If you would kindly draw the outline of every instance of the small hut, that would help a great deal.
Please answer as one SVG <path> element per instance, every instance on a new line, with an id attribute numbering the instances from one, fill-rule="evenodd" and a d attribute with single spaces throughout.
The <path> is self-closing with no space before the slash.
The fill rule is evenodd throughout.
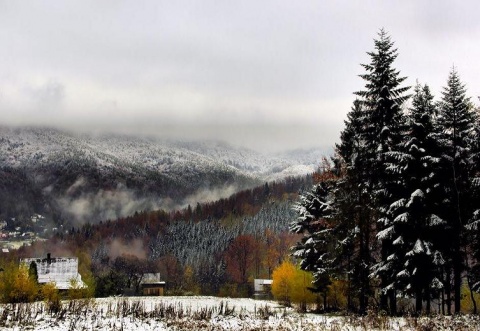
<path id="1" fill-rule="evenodd" d="M 147 296 L 163 296 L 164 294 L 165 285 L 166 285 L 165 281 L 161 281 L 160 274 L 161 273 L 148 273 L 144 274 L 142 279 L 140 283 L 142 295 Z"/>
<path id="2" fill-rule="evenodd" d="M 272 287 L 273 280 L 269 279 L 254 279 L 254 298 L 257 299 L 271 299 L 272 295 L 271 294 L 271 285 Z"/>

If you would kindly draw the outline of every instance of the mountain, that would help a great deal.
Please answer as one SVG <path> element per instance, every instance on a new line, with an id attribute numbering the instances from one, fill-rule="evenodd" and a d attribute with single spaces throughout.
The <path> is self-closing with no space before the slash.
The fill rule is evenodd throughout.
<path id="1" fill-rule="evenodd" d="M 324 152 L 320 149 L 311 149 L 305 150 L 301 149 L 268 155 L 263 154 L 243 147 L 234 147 L 224 142 L 218 141 L 184 142 L 174 141 L 170 141 L 169 146 L 176 149 L 185 149 L 202 155 L 232 167 L 250 176 L 252 176 L 264 182 L 267 181 L 280 180 L 290 176 L 301 176 L 312 173 L 316 170 Z"/>
<path id="2" fill-rule="evenodd" d="M 116 134 L 76 134 L 52 128 L 24 127 L 0 127 L 0 219 L 28 220 L 33 213 L 45 214 L 59 224 L 65 222 L 82 223 L 118 218 L 141 210 L 170 209 L 228 196 L 238 190 L 254 186 L 271 180 L 314 172 L 316 166 L 313 159 L 306 157 L 310 151 L 268 156 L 247 149 L 234 147 L 218 141 L 192 142 L 164 140 L 154 137 L 146 137 Z"/>

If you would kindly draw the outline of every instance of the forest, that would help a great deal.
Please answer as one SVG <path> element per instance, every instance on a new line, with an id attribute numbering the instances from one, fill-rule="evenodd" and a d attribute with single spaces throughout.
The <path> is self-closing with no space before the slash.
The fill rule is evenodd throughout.
<path id="1" fill-rule="evenodd" d="M 118 295 L 138 295 L 140 282 L 145 273 L 160 272 L 162 280 L 167 284 L 166 295 L 215 295 L 233 297 L 251 297 L 253 293 L 253 278 L 270 278 L 275 268 L 290 256 L 290 247 L 301 237 L 289 231 L 289 223 L 298 216 L 291 206 L 298 198 L 298 192 L 307 190 L 313 183 L 313 176 L 297 177 L 291 177 L 281 181 L 267 183 L 255 188 L 238 192 L 230 197 L 213 202 L 198 204 L 181 210 L 169 212 L 161 210 L 150 212 L 138 212 L 129 217 L 103 221 L 98 224 L 86 224 L 78 228 L 72 227 L 66 232 L 59 232 L 47 241 L 39 241 L 4 256 L 3 265 L 10 266 L 9 261 L 18 263 L 19 258 L 33 256 L 44 257 L 48 252 L 55 256 L 75 256 L 79 258 L 79 271 L 83 280 L 90 287 L 90 294 L 99 297 Z M 4 297 L 2 301 L 15 301 L 14 293 L 11 297 Z"/>
<path id="2" fill-rule="evenodd" d="M 442 314 L 461 313 L 461 300 L 469 295 L 473 313 L 477 313 L 476 292 L 480 291 L 480 231 L 479 227 L 480 205 L 479 193 L 480 121 L 479 112 L 469 97 L 455 67 L 451 69 L 445 86 L 436 102 L 428 85 L 418 83 L 411 89 L 403 84 L 406 78 L 394 66 L 398 53 L 389 35 L 383 29 L 375 41 L 374 51 L 368 53 L 372 62 L 362 65 L 364 73 L 360 75 L 365 84 L 364 89 L 355 93 L 356 97 L 330 164 L 325 165 L 320 181 L 309 192 L 302 195 L 296 209 L 301 217 L 291 225 L 292 232 L 305 234 L 303 238 L 294 248 L 294 256 L 300 259 L 301 269 L 313 272 L 316 291 L 326 291 L 333 279 L 345 279 L 347 284 L 347 309 L 364 314 L 372 306 L 393 316 L 402 312 L 398 305 L 399 299 L 410 298 L 414 303 L 416 314 L 430 314 L 434 310 Z"/>

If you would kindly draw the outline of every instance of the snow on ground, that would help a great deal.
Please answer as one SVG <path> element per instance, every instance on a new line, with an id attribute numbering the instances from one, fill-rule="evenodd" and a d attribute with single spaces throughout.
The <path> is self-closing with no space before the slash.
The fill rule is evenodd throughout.
<path id="1" fill-rule="evenodd" d="M 373 315 L 362 317 L 347 317 L 309 314 L 299 314 L 292 309 L 279 306 L 276 302 L 248 299 L 239 299 L 208 297 L 135 297 L 123 298 L 105 298 L 87 301 L 64 301 L 61 310 L 55 313 L 48 312 L 44 304 L 40 302 L 31 304 L 7 305 L 0 305 L 0 330 L 122 330 L 126 331 L 151 330 L 303 330 L 353 330 L 480 330 L 480 318 L 476 316 L 421 318 L 388 318 L 383 316 Z"/>

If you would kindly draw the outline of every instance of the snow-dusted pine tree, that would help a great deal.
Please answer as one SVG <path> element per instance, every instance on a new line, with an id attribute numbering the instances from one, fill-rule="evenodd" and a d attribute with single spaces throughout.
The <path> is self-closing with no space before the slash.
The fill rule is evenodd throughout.
<path id="1" fill-rule="evenodd" d="M 438 290 L 443 287 L 442 279 L 440 271 L 444 261 L 442 255 L 438 249 L 438 238 L 444 228 L 445 222 L 436 213 L 439 203 L 437 199 L 440 179 L 434 170 L 438 165 L 439 159 L 435 154 L 438 150 L 434 136 L 434 125 L 435 107 L 433 103 L 433 98 L 428 87 L 417 84 L 412 102 L 412 107 L 407 115 L 407 138 L 400 147 L 399 151 L 387 153 L 387 159 L 391 162 L 386 171 L 392 171 L 397 177 L 403 188 L 403 195 L 389 206 L 388 213 L 391 217 L 387 221 L 385 229 L 378 234 L 379 238 L 390 244 L 393 249 L 387 259 L 377 264 L 377 268 L 382 268 L 390 273 L 391 282 L 387 287 L 396 289 L 407 295 L 416 296 L 416 312 L 421 313 L 423 298 L 427 303 L 427 313 L 430 313 L 430 300 L 432 294 L 438 294 Z"/>
<path id="2" fill-rule="evenodd" d="M 368 304 L 368 300 L 372 292 L 368 275 L 373 261 L 371 249 L 374 244 L 373 225 L 374 206 L 372 202 L 369 181 L 370 172 L 367 164 L 366 149 L 364 134 L 366 115 L 359 100 L 356 100 L 351 110 L 347 115 L 348 119 L 345 123 L 345 128 L 341 133 L 341 143 L 336 148 L 342 170 L 342 175 L 336 183 L 336 187 L 333 191 L 334 201 L 334 216 L 337 220 L 338 253 L 339 252 L 338 266 L 344 273 L 349 287 L 347 293 L 347 305 L 349 309 L 353 309 L 352 303 L 355 296 L 359 304 L 358 313 L 365 314 Z"/>
<path id="3" fill-rule="evenodd" d="M 365 150 L 365 165 L 368 172 L 367 176 L 368 180 L 365 184 L 365 188 L 370 195 L 375 207 L 378 231 L 384 230 L 392 220 L 389 214 L 389 208 L 392 202 L 397 201 L 403 192 L 397 176 L 394 171 L 386 171 L 389 153 L 397 151 L 402 141 L 402 135 L 405 123 L 402 106 L 409 97 L 406 93 L 409 88 L 400 86 L 407 77 L 401 77 L 399 72 L 392 66 L 398 54 L 388 34 L 382 29 L 379 34 L 379 38 L 375 42 L 375 51 L 367 53 L 371 56 L 371 63 L 362 65 L 367 72 L 359 76 L 365 80 L 365 90 L 355 93 L 359 97 L 364 114 L 363 121 L 364 126 L 363 135 Z M 388 287 L 392 282 L 392 274 L 385 262 L 394 248 L 388 241 L 380 239 L 381 245 L 381 257 L 378 265 L 373 268 L 372 276 L 381 278 L 381 285 L 383 292 L 380 302 L 381 309 L 387 310 L 387 294 L 390 299 L 390 310 L 393 315 L 396 310 L 396 301 L 395 288 Z"/>
<path id="4" fill-rule="evenodd" d="M 467 232 L 467 245 L 466 250 L 468 255 L 467 260 L 467 281 L 470 289 L 480 294 L 480 207 L 478 203 L 480 200 L 480 108 L 477 108 L 473 114 L 474 116 L 474 126 L 470 136 L 471 145 L 470 156 L 472 187 L 472 196 L 471 198 L 474 203 L 473 207 L 474 211 L 466 226 Z M 475 299 L 472 294 L 473 312 L 476 315 L 477 309 Z"/>
<path id="5" fill-rule="evenodd" d="M 332 220 L 331 193 L 332 181 L 323 181 L 313 186 L 312 190 L 305 193 L 300 196 L 299 201 L 294 207 L 298 214 L 297 220 L 293 221 L 290 226 L 291 231 L 303 235 L 302 239 L 296 245 L 292 247 L 293 256 L 300 260 L 300 266 L 301 270 L 312 271 L 314 280 L 312 286 L 312 290 L 323 293 L 326 300 L 326 294 L 335 265 L 335 240 L 334 233 L 335 227 Z"/>
<path id="6" fill-rule="evenodd" d="M 439 216 L 447 222 L 448 237 L 445 237 L 441 249 L 446 261 L 446 278 L 450 279 L 450 273 L 453 272 L 454 299 L 456 313 L 460 312 L 460 292 L 462 280 L 462 275 L 465 265 L 465 258 L 463 250 L 464 227 L 472 215 L 475 202 L 471 200 L 472 194 L 472 167 L 470 153 L 472 147 L 470 138 L 474 127 L 474 120 L 473 111 L 470 100 L 466 95 L 465 85 L 461 82 L 457 72 L 454 67 L 448 77 L 447 85 L 442 92 L 442 99 L 439 105 L 437 125 L 437 138 L 441 151 L 440 174 L 443 178 L 442 184 L 444 193 L 441 212 Z M 449 282 L 445 283 L 448 296 L 449 294 Z M 450 308 L 448 301 L 446 306 Z"/>

